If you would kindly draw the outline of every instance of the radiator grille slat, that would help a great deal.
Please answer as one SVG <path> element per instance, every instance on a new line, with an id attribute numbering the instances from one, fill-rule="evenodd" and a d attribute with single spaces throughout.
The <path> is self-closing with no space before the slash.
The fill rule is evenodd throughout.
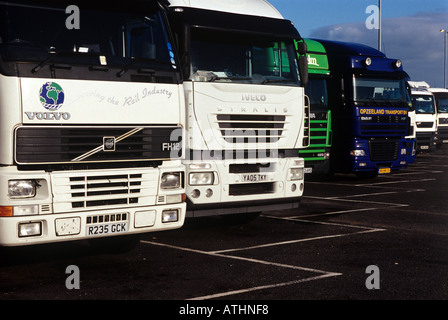
<path id="1" fill-rule="evenodd" d="M 397 116 L 371 116 L 367 117 L 361 117 L 361 134 L 369 136 L 390 136 L 405 136 L 407 133 L 408 121 L 407 117 Z"/>
<path id="2" fill-rule="evenodd" d="M 222 136 L 226 142 L 231 143 L 276 143 L 283 137 L 285 124 L 286 124 L 286 116 L 268 115 L 227 115 L 217 115 L 217 122 Z"/>
<path id="3" fill-rule="evenodd" d="M 60 211 L 74 211 L 89 208 L 113 208 L 114 206 L 133 205 L 143 205 L 154 204 L 157 193 L 158 183 L 158 170 L 152 172 L 145 169 L 126 169 L 126 171 L 120 170 L 111 170 L 99 173 L 100 172 L 79 171 L 73 172 L 59 172 L 53 173 L 53 188 L 55 207 Z"/>
<path id="4" fill-rule="evenodd" d="M 18 164 L 61 163 L 87 161 L 136 161 L 162 159 L 181 158 L 182 132 L 180 127 L 146 127 L 139 130 L 131 127 L 24 127 L 16 129 L 16 152 L 15 156 Z M 178 152 L 173 152 L 173 143 L 178 143 L 176 147 Z M 170 141 L 172 136 L 176 137 L 177 141 Z M 109 146 L 107 139 L 113 142 Z M 117 138 L 124 137 L 121 141 Z M 175 130 L 179 131 L 172 135 Z"/>
<path id="5" fill-rule="evenodd" d="M 370 148 L 371 160 L 377 162 L 393 161 L 397 160 L 399 148 L 399 142 L 396 140 L 374 140 L 370 142 Z"/>

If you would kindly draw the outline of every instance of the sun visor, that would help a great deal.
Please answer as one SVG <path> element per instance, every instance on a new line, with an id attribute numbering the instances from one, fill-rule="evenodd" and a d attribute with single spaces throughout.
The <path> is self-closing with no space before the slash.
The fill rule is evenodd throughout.
<path id="1" fill-rule="evenodd" d="M 205 29 L 230 32 L 247 33 L 261 35 L 274 36 L 278 38 L 295 39 L 300 40 L 301 36 L 290 20 L 288 20 L 246 15 L 205 10 L 193 8 L 171 8 L 170 19 L 173 24 L 178 25 L 181 23 L 188 25 L 192 28 L 201 28 Z"/>

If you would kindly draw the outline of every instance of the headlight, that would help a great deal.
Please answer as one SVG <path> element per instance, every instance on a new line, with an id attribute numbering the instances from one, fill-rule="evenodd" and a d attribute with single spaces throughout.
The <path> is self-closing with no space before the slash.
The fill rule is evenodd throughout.
<path id="1" fill-rule="evenodd" d="M 196 173 L 190 173 L 189 178 L 189 184 L 193 186 L 202 185 L 213 185 L 214 181 L 214 173 L 212 172 L 200 172 Z"/>
<path id="2" fill-rule="evenodd" d="M 13 199 L 24 198 L 31 198 L 35 196 L 36 194 L 36 188 L 37 182 L 33 180 L 9 180 L 8 183 L 8 194 L 9 198 Z"/>
<path id="3" fill-rule="evenodd" d="M 362 150 L 353 150 L 349 153 L 353 156 L 364 156 L 366 155 L 365 151 L 361 149 Z"/>
<path id="4" fill-rule="evenodd" d="M 162 223 L 176 222 L 179 221 L 179 214 L 178 210 L 163 210 L 162 215 Z"/>
<path id="5" fill-rule="evenodd" d="M 292 168 L 291 170 L 290 168 L 290 173 L 289 180 L 293 181 L 298 180 L 302 180 L 303 178 L 303 169 L 301 168 Z"/>
<path id="6" fill-rule="evenodd" d="M 170 173 L 164 173 L 162 174 L 161 183 L 161 189 L 173 189 L 180 188 L 181 186 L 181 172 L 172 172 Z"/>

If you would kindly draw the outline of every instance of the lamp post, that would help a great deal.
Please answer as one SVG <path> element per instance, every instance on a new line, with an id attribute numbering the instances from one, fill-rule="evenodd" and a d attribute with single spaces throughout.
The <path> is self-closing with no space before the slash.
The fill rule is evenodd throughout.
<path id="1" fill-rule="evenodd" d="M 378 4 L 379 10 L 379 20 L 378 37 L 378 50 L 381 51 L 382 51 L 382 17 L 381 18 L 382 14 L 382 2 L 383 1 L 379 0 Z"/>
<path id="2" fill-rule="evenodd" d="M 446 83 L 446 66 L 447 48 L 447 38 L 448 30 L 443 29 L 439 31 L 442 33 L 444 33 L 444 88 L 447 88 Z"/>

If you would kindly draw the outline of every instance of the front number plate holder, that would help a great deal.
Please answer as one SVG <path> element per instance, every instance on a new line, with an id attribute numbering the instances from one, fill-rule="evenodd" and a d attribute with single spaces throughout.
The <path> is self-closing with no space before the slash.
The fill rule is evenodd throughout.
<path id="1" fill-rule="evenodd" d="M 97 224 L 91 224 L 86 226 L 86 236 L 89 237 L 93 237 L 106 235 L 119 234 L 127 233 L 129 230 L 129 222 L 113 222 L 115 223 Z"/>

